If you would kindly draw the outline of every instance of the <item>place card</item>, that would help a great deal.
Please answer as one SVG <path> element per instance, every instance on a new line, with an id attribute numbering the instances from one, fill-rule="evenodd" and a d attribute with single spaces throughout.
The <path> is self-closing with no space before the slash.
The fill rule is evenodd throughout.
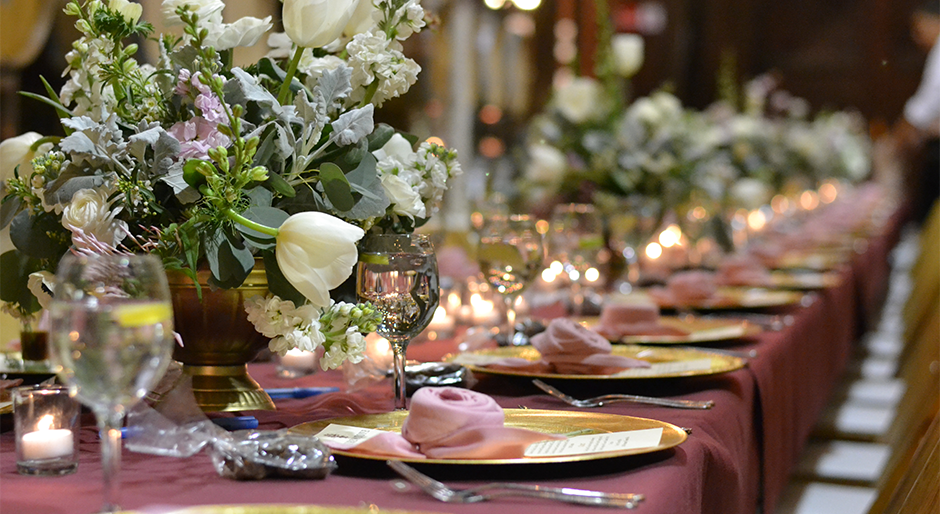
<path id="1" fill-rule="evenodd" d="M 543 441 L 530 445 L 524 453 L 524 457 L 554 457 L 611 452 L 646 448 L 658 446 L 662 438 L 663 428 L 657 428 L 576 436 L 561 440 L 553 440 Z"/>
<path id="2" fill-rule="evenodd" d="M 317 438 L 326 445 L 331 448 L 342 450 L 347 450 L 353 448 L 374 437 L 387 432 L 380 430 L 336 424 L 330 424 L 320 432 L 316 434 Z"/>

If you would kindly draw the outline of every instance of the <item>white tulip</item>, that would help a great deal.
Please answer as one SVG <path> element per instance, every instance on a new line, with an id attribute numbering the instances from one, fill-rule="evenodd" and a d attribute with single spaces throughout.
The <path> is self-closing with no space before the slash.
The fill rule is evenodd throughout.
<path id="1" fill-rule="evenodd" d="M 285 31 L 293 42 L 300 47 L 311 48 L 323 47 L 339 37 L 343 31 L 359 4 L 359 0 L 284 0 L 282 15 Z"/>
<path id="2" fill-rule="evenodd" d="M 19 166 L 19 176 L 27 178 L 32 171 L 32 167 L 30 161 L 35 157 L 34 152 L 29 149 L 35 142 L 43 137 L 43 136 L 35 132 L 28 132 L 21 135 L 3 140 L 0 144 L 0 180 L 6 180 L 14 176 L 14 170 Z"/>
<path id="3" fill-rule="evenodd" d="M 598 100 L 603 94 L 601 85 L 594 79 L 587 77 L 575 77 L 567 84 L 557 89 L 555 94 L 556 104 L 558 109 L 564 117 L 573 123 L 581 123 L 595 118 L 600 114 Z"/>
<path id="4" fill-rule="evenodd" d="M 617 34 L 612 38 L 611 47 L 615 72 L 619 75 L 625 77 L 631 77 L 639 70 L 643 63 L 644 55 L 644 40 L 640 35 L 634 34 Z"/>
<path id="5" fill-rule="evenodd" d="M 109 5 L 110 10 L 120 13 L 127 23 L 137 23 L 141 16 L 143 7 L 138 3 L 130 2 L 127 0 L 110 0 Z"/>
<path id="6" fill-rule="evenodd" d="M 348 37 L 351 37 L 357 34 L 365 32 L 372 28 L 376 23 L 373 14 L 381 11 L 373 5 L 373 0 L 360 0 L 359 4 L 346 25 L 342 33 Z"/>
<path id="7" fill-rule="evenodd" d="M 204 44 L 220 50 L 224 50 L 239 47 L 249 47 L 254 46 L 267 31 L 272 28 L 271 15 L 263 19 L 252 17 L 244 17 L 231 24 L 221 24 L 214 26 Z"/>
<path id="8" fill-rule="evenodd" d="M 563 175 L 567 167 L 567 160 L 565 154 L 553 146 L 542 144 L 535 144 L 529 147 L 528 151 L 530 159 L 525 170 L 525 175 L 528 180 L 541 183 L 550 183 L 559 180 Z"/>
<path id="9" fill-rule="evenodd" d="M 358 258 L 356 242 L 364 236 L 364 230 L 326 213 L 316 212 L 300 212 L 289 217 L 278 229 L 275 253 L 278 265 L 286 279 L 315 306 L 323 308 L 328 307 L 330 303 L 329 291 L 339 286 L 350 276 Z"/>

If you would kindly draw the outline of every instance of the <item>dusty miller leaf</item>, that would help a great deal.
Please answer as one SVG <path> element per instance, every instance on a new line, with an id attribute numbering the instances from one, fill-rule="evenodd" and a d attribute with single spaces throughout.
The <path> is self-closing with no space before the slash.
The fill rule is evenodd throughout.
<path id="1" fill-rule="evenodd" d="M 370 104 L 362 108 L 354 109 L 343 114 L 335 121 L 332 124 L 336 143 L 340 146 L 345 146 L 357 143 L 361 139 L 367 136 L 373 131 L 374 127 L 373 113 L 374 107 Z"/>

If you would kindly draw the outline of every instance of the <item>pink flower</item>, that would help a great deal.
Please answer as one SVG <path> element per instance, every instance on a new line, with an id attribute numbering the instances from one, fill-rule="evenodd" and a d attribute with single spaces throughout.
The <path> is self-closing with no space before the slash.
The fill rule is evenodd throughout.
<path id="1" fill-rule="evenodd" d="M 195 117 L 185 122 L 177 122 L 167 132 L 181 143 L 180 158 L 185 159 L 206 159 L 208 155 L 208 150 L 220 146 L 228 146 L 231 142 L 227 136 L 218 131 L 217 124 L 212 123 L 201 117 Z"/>

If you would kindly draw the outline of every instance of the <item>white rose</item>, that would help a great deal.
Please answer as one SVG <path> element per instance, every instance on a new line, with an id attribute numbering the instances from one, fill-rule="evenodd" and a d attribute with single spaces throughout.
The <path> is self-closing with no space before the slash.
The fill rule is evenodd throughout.
<path id="1" fill-rule="evenodd" d="M 534 182 L 545 183 L 555 182 L 561 178 L 567 168 L 567 160 L 565 154 L 553 146 L 542 144 L 536 144 L 529 147 L 528 151 L 530 159 L 526 167 L 525 174 L 526 178 Z"/>
<path id="2" fill-rule="evenodd" d="M 252 17 L 244 17 L 231 24 L 220 24 L 210 29 L 209 34 L 205 44 L 220 50 L 224 50 L 239 47 L 250 47 L 256 44 L 265 33 L 272 28 L 271 15 L 263 19 Z"/>
<path id="3" fill-rule="evenodd" d="M 757 179 L 749 178 L 742 178 L 732 185 L 730 192 L 731 197 L 735 203 L 746 209 L 755 209 L 766 204 L 770 201 L 772 194 L 770 187 Z"/>
<path id="4" fill-rule="evenodd" d="M 362 229 L 326 213 L 316 212 L 300 212 L 289 217 L 278 230 L 275 253 L 278 265 L 287 280 L 316 307 L 326 307 L 330 305 L 329 291 L 339 286 L 349 277 L 358 259 L 356 243 L 365 234 Z"/>
<path id="5" fill-rule="evenodd" d="M 307 48 L 317 48 L 325 46 L 340 36 L 359 4 L 359 0 L 284 0 L 282 18 L 285 31 L 296 45 Z"/>
<path id="6" fill-rule="evenodd" d="M 423 218 L 427 217 L 426 207 L 419 193 L 407 182 L 399 176 L 391 174 L 386 174 L 381 177 L 383 188 L 393 205 L 393 211 L 397 214 L 407 216 L 413 218 Z"/>
<path id="7" fill-rule="evenodd" d="M 21 135 L 3 140 L 0 144 L 0 180 L 4 181 L 14 176 L 14 170 L 20 165 L 19 172 L 20 177 L 28 177 L 33 171 L 30 162 L 35 156 L 34 152 L 30 150 L 30 147 L 43 136 L 35 132 L 28 132 Z"/>
<path id="8" fill-rule="evenodd" d="M 663 118 L 662 114 L 653 101 L 646 96 L 635 101 L 628 109 L 628 117 L 634 119 L 648 126 L 656 126 L 661 122 Z"/>
<path id="9" fill-rule="evenodd" d="M 400 134 L 396 132 L 383 147 L 373 152 L 373 154 L 377 161 L 389 158 L 392 158 L 400 162 L 406 162 L 415 155 L 410 142 Z"/>
<path id="10" fill-rule="evenodd" d="M 602 96 L 602 86 L 594 79 L 587 77 L 575 77 L 567 84 L 555 90 L 555 97 L 557 108 L 566 119 L 577 124 L 596 118 L 599 114 L 599 105 L 597 100 Z"/>
<path id="11" fill-rule="evenodd" d="M 639 70 L 643 63 L 644 55 L 644 41 L 642 37 L 636 34 L 616 34 L 612 39 L 611 44 L 611 48 L 613 56 L 614 67 L 617 74 L 624 77 L 631 77 Z"/>

